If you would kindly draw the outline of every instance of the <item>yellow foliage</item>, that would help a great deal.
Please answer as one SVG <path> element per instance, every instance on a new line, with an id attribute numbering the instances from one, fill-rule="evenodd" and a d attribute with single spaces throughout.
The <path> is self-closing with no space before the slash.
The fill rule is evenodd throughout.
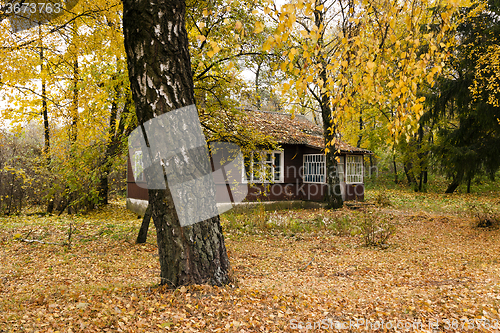
<path id="1" fill-rule="evenodd" d="M 255 33 L 261 33 L 264 29 L 264 24 L 261 22 L 257 21 L 255 24 L 254 34 Z"/>

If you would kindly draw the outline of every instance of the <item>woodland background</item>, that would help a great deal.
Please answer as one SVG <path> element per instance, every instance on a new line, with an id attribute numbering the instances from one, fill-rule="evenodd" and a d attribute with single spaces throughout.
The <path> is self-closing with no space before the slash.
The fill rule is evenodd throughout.
<path id="1" fill-rule="evenodd" d="M 365 162 L 379 171 L 366 176 L 366 202 L 335 209 L 266 211 L 265 206 L 227 212 L 220 218 L 231 263 L 231 283 L 225 287 L 185 286 L 172 290 L 158 286 L 159 265 L 154 229 L 144 245 L 134 243 L 141 221 L 124 207 L 127 135 L 138 125 L 130 92 L 123 40 L 121 1 L 78 2 L 67 14 L 34 28 L 13 33 L 4 6 L 0 12 L 0 109 L 0 295 L 0 331 L 133 331 L 264 332 L 293 331 L 291 320 L 302 322 L 365 320 L 422 323 L 422 331 L 498 330 L 500 304 L 498 243 L 500 216 L 498 169 L 500 165 L 500 92 L 499 1 L 314 1 L 296 1 L 278 5 L 267 1 L 230 1 L 187 1 L 187 24 L 197 107 L 206 135 L 216 139 L 237 141 L 246 153 L 258 147 L 262 138 L 242 127 L 239 120 L 242 108 L 304 114 L 321 125 L 326 113 L 332 118 L 326 134 L 375 152 Z"/>

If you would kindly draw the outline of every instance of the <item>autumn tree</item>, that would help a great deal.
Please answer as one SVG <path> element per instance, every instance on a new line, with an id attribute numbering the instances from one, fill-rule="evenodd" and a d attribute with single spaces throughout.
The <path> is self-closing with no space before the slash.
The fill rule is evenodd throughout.
<path id="1" fill-rule="evenodd" d="M 303 95 L 310 94 L 321 112 L 325 136 L 329 188 L 332 194 L 329 199 L 330 207 L 340 207 L 342 203 L 339 191 L 331 191 L 339 187 L 335 169 L 335 143 L 340 137 L 343 121 L 349 116 L 356 115 L 358 127 L 364 123 L 360 105 L 365 106 L 372 110 L 381 109 L 389 119 L 385 124 L 389 136 L 395 145 L 401 138 L 409 140 L 418 127 L 418 120 L 422 114 L 424 99 L 418 96 L 418 86 L 425 81 L 431 82 L 442 67 L 441 62 L 446 56 L 448 45 L 443 43 L 444 37 L 451 27 L 449 19 L 456 6 L 451 4 L 444 7 L 432 1 L 393 2 L 389 1 L 356 1 L 352 0 L 334 1 L 319 0 L 315 1 L 294 1 L 283 6 L 278 10 L 266 10 L 276 25 L 276 31 L 263 46 L 264 50 L 269 50 L 277 46 L 287 45 L 288 51 L 284 52 L 280 69 L 291 74 L 293 78 L 284 84 L 284 90 L 292 89 Z M 430 26 L 436 27 L 435 31 L 427 31 Z"/>
<path id="2" fill-rule="evenodd" d="M 12 32 L 6 20 L 2 22 L 2 51 L 9 56 L 2 61 L 4 94 L 12 107 L 1 115 L 19 127 L 23 122 L 41 119 L 44 125 L 44 152 L 48 163 L 47 167 L 57 181 L 47 183 L 46 193 L 51 211 L 54 200 L 59 202 L 59 209 L 65 206 L 75 210 L 93 208 L 97 203 L 107 203 L 109 185 L 108 179 L 113 170 L 123 169 L 123 152 L 128 134 L 135 124 L 135 117 L 130 95 L 121 27 L 121 1 L 104 1 L 91 4 L 85 3 L 72 4 L 63 15 L 41 25 L 19 32 Z"/>
<path id="3" fill-rule="evenodd" d="M 124 12 L 123 25 L 132 95 L 135 103 L 137 118 L 140 124 L 177 109 L 195 104 L 193 79 L 188 44 L 188 37 L 185 25 L 186 6 L 184 1 L 167 1 L 124 0 L 123 5 Z M 218 216 L 189 226 L 182 227 L 174 205 L 173 198 L 167 185 L 167 190 L 148 189 L 149 201 L 156 230 L 161 270 L 161 283 L 172 287 L 196 283 L 226 284 L 229 279 L 229 263 L 219 218 Z M 177 137 L 183 136 L 182 129 L 178 128 Z"/>

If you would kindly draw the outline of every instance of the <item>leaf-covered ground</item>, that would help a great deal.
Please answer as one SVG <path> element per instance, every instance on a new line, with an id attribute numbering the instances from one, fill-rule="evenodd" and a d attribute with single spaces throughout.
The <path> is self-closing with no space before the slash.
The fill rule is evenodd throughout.
<path id="1" fill-rule="evenodd" d="M 308 210 L 274 212 L 254 211 L 223 216 L 227 246 L 233 269 L 234 284 L 223 288 L 204 286 L 183 287 L 174 291 L 158 288 L 159 268 L 153 229 L 146 244 L 136 246 L 134 242 L 141 220 L 125 210 L 123 202 L 115 202 L 106 208 L 88 215 L 53 217 L 22 216 L 0 218 L 0 332 L 160 332 L 290 332 L 300 328 L 336 331 L 407 331 L 439 332 L 444 331 L 498 331 L 494 325 L 500 326 L 500 230 L 496 228 L 477 228 L 465 208 L 474 198 L 489 207 L 498 207 L 498 197 L 450 197 L 450 202 L 422 194 L 423 210 L 417 210 L 411 203 L 418 198 L 401 193 L 391 193 L 388 198 L 394 205 L 370 209 L 384 218 L 389 217 L 397 224 L 397 231 L 388 241 L 388 246 L 364 247 L 363 235 L 355 225 L 367 218 L 365 213 L 346 208 L 340 211 Z M 445 207 L 437 209 L 425 205 L 438 205 L 437 200 Z M 59 244 L 68 242 L 71 227 L 71 247 Z M 43 241 L 27 243 L 23 239 Z"/>

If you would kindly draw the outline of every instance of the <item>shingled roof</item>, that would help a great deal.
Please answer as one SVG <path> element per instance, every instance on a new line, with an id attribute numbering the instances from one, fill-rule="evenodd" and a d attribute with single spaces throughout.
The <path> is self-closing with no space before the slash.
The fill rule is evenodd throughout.
<path id="1" fill-rule="evenodd" d="M 281 144 L 295 144 L 304 145 L 316 148 L 324 149 L 325 147 L 322 128 L 309 120 L 305 116 L 299 115 L 293 115 L 284 113 L 261 111 L 246 111 L 248 117 L 246 122 L 248 126 L 253 128 L 253 129 L 269 136 L 277 142 Z M 371 154 L 371 151 L 364 149 L 355 147 L 340 140 L 335 144 L 335 149 L 345 153 L 358 153 Z"/>

